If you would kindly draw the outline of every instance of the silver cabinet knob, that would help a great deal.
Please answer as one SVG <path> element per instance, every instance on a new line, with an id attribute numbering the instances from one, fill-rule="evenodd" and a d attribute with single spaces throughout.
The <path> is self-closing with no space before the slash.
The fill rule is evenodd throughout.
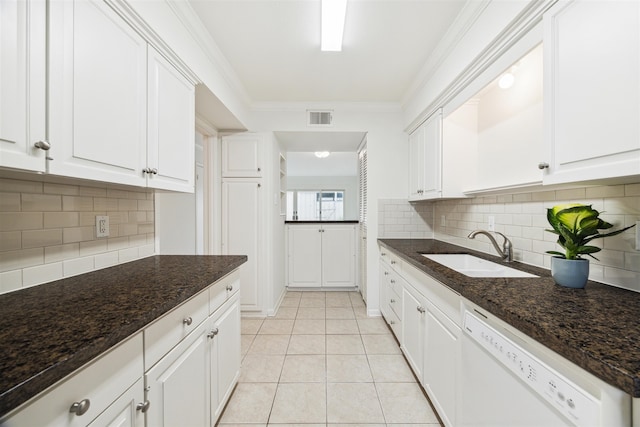
<path id="1" fill-rule="evenodd" d="M 417 309 L 417 311 L 421 313 L 425 313 L 425 311 L 426 311 L 424 307 L 420 306 L 418 306 Z"/>
<path id="2" fill-rule="evenodd" d="M 152 168 L 151 171 L 151 173 L 155 175 L 156 173 L 157 175 L 158 171 L 156 168 Z"/>
<path id="3" fill-rule="evenodd" d="M 391 279 L 390 282 L 391 284 L 395 284 L 397 282 L 393 279 Z"/>
<path id="4" fill-rule="evenodd" d="M 542 162 L 538 164 L 538 168 L 541 170 L 547 169 L 549 168 L 549 164 L 545 162 Z"/>
<path id="5" fill-rule="evenodd" d="M 145 168 L 141 171 L 144 173 L 151 173 L 151 169 L 147 167 L 148 168 Z"/>
<path id="6" fill-rule="evenodd" d="M 183 324 L 187 324 L 185 325 L 190 326 L 192 323 L 193 322 L 192 317 L 188 317 L 183 319 Z"/>
<path id="7" fill-rule="evenodd" d="M 46 142 L 48 141 L 41 140 L 34 143 L 34 147 L 40 149 L 44 151 L 48 151 L 51 147 L 50 143 Z"/>
<path id="8" fill-rule="evenodd" d="M 390 299 L 390 303 L 395 303 L 396 302 L 395 299 Z"/>
<path id="9" fill-rule="evenodd" d="M 386 276 L 390 275 L 389 274 L 389 272 L 385 271 L 384 274 Z"/>
<path id="10" fill-rule="evenodd" d="M 396 263 L 397 262 L 392 260 L 390 263 L 392 264 L 390 265 L 395 265 Z"/>
<path id="11" fill-rule="evenodd" d="M 231 285 L 227 285 L 226 288 L 226 290 L 230 292 L 231 291 L 233 290 L 233 286 Z"/>
<path id="12" fill-rule="evenodd" d="M 146 413 L 150 406 L 150 401 L 146 400 L 147 401 L 141 402 L 136 406 L 136 410 L 138 411 L 141 411 L 142 413 Z"/>
<path id="13" fill-rule="evenodd" d="M 382 252 L 381 251 L 381 256 L 383 256 L 383 257 L 387 255 L 386 253 Z"/>
<path id="14" fill-rule="evenodd" d="M 69 411 L 70 413 L 74 413 L 78 416 L 84 415 L 89 409 L 90 407 L 90 400 L 88 399 L 84 399 L 79 402 L 74 402 L 71 406 Z"/>
<path id="15" fill-rule="evenodd" d="M 214 328 L 207 336 L 209 338 L 214 338 L 219 332 L 218 328 Z"/>
<path id="16" fill-rule="evenodd" d="M 261 172 L 261 168 L 259 166 L 257 169 L 258 172 Z"/>

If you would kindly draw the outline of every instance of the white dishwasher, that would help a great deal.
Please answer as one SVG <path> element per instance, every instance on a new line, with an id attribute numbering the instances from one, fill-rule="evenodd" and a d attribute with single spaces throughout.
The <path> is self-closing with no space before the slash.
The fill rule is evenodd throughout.
<path id="1" fill-rule="evenodd" d="M 460 402 L 457 425 L 462 426 L 512 427 L 525 426 L 537 427 L 574 426 L 628 427 L 632 425 L 631 396 L 605 383 L 488 313 L 465 302 L 463 306 L 463 326 L 460 387 Z"/>

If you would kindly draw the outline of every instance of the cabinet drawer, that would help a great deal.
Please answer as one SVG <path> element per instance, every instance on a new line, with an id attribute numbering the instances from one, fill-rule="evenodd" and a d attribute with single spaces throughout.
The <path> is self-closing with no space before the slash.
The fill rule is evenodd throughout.
<path id="1" fill-rule="evenodd" d="M 398 340 L 400 340 L 400 336 L 402 328 L 400 317 L 397 314 L 397 313 L 392 310 L 391 309 L 388 320 L 387 321 L 393 332 L 393 333 Z"/>
<path id="2" fill-rule="evenodd" d="M 239 271 L 236 270 L 213 284 L 209 289 L 209 314 L 213 313 L 232 296 L 240 290 L 240 280 Z"/>
<path id="3" fill-rule="evenodd" d="M 402 303 L 402 299 L 396 295 L 392 293 L 389 296 L 389 300 L 388 302 L 392 312 L 394 312 L 397 317 L 401 316 Z"/>
<path id="4" fill-rule="evenodd" d="M 144 362 L 145 371 L 152 367 L 158 361 L 170 350 L 207 318 L 209 313 L 209 292 L 205 291 L 198 294 L 165 315 L 146 328 L 144 330 Z"/>
<path id="5" fill-rule="evenodd" d="M 102 356 L 91 362 L 33 400 L 4 422 L 1 425 L 14 426 L 85 426 L 90 423 L 115 401 L 141 377 L 143 370 L 143 363 L 142 354 L 143 344 L 142 333 L 138 333 Z M 90 403 L 87 411 L 81 415 L 75 415 L 69 411 L 72 405 L 86 399 Z"/>
<path id="6" fill-rule="evenodd" d="M 393 297 L 399 300 L 402 293 L 402 286 L 401 282 L 402 280 L 399 275 L 392 271 L 388 278 L 388 282 L 390 291 L 390 297 Z"/>

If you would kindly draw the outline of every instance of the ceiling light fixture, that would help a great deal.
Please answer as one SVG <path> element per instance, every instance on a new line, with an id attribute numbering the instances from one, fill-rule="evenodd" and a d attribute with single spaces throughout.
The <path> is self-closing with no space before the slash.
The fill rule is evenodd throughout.
<path id="1" fill-rule="evenodd" d="M 314 153 L 314 155 L 318 158 L 325 158 L 329 156 L 330 154 L 330 152 L 326 151 L 319 151 Z"/>
<path id="2" fill-rule="evenodd" d="M 345 21 L 347 0 L 322 0 L 321 29 L 321 51 L 341 51 Z"/>
<path id="3" fill-rule="evenodd" d="M 518 66 L 519 65 L 515 64 L 505 73 L 501 76 L 498 82 L 498 86 L 502 89 L 507 89 L 511 87 L 514 83 L 515 81 L 515 71 L 517 70 Z"/>

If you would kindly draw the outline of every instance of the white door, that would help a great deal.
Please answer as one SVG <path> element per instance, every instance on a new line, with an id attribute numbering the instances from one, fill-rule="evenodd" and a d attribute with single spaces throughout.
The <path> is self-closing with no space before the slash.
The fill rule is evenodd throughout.
<path id="1" fill-rule="evenodd" d="M 248 133 L 228 136 L 222 138 L 222 171 L 223 177 L 259 177 L 263 176 L 263 156 L 264 144 L 260 135 Z"/>
<path id="2" fill-rule="evenodd" d="M 461 330 L 457 325 L 431 304 L 427 303 L 426 321 L 424 339 L 423 384 L 439 415 L 447 426 L 456 426 L 456 387 L 459 370 L 460 338 Z"/>
<path id="3" fill-rule="evenodd" d="M 288 285 L 294 287 L 318 287 L 322 286 L 322 265 L 323 261 L 322 240 L 322 228 L 320 224 L 311 224 L 307 225 L 299 224 L 288 226 Z"/>
<path id="4" fill-rule="evenodd" d="M 324 224 L 322 228 L 322 285 L 326 287 L 355 287 L 355 271 L 356 267 L 355 250 L 356 245 L 355 240 L 356 235 L 355 230 L 355 225 L 343 226 L 345 225 L 328 225 Z"/>
<path id="5" fill-rule="evenodd" d="M 263 228 L 262 193 L 262 185 L 260 181 L 235 178 L 223 179 L 222 190 L 222 242 L 224 255 L 247 255 L 248 260 L 240 269 L 240 280 L 242 284 L 241 300 L 242 310 L 260 310 L 260 288 L 265 286 L 266 279 L 262 276 L 260 263 Z"/>
<path id="6" fill-rule="evenodd" d="M 419 380 L 422 381 L 423 358 L 424 342 L 424 326 L 426 319 L 425 313 L 426 309 L 421 297 L 416 293 L 415 295 L 408 291 L 406 287 L 403 287 L 402 308 L 402 314 L 401 318 L 402 322 L 402 348 L 407 359 L 411 367 Z"/>
<path id="7" fill-rule="evenodd" d="M 210 388 L 208 328 L 210 322 L 204 322 L 144 375 L 147 389 L 147 398 L 151 403 L 146 415 L 146 425 L 157 427 L 208 427 L 210 423 Z"/>
<path id="8" fill-rule="evenodd" d="M 241 356 L 241 348 L 240 311 L 238 293 L 220 309 L 221 313 L 214 319 L 212 329 L 217 332 L 212 340 L 211 359 L 211 385 L 212 419 L 211 425 L 215 424 L 221 413 L 236 383 L 239 376 Z"/>
<path id="9" fill-rule="evenodd" d="M 148 47 L 148 138 L 147 167 L 153 172 L 146 174 L 148 178 L 148 183 L 150 187 L 170 190 L 194 192 L 195 104 L 195 92 L 194 87 L 184 76 L 153 48 Z"/>
<path id="10" fill-rule="evenodd" d="M 442 145 L 442 110 L 440 110 L 430 117 L 424 125 L 424 179 L 423 198 L 436 198 L 441 196 L 442 192 L 442 153 L 441 149 Z"/>
<path id="11" fill-rule="evenodd" d="M 544 54 L 545 80 L 545 122 L 548 145 L 548 168 L 542 181 L 547 184 L 640 174 L 640 71 L 640 1 L 597 1 L 575 0 L 556 4 L 545 16 Z"/>
<path id="12" fill-rule="evenodd" d="M 0 28 L 2 32 L 0 39 L 0 166 L 41 172 L 46 169 L 45 152 L 33 146 L 35 142 L 46 140 L 46 3 L 41 0 L 1 0 L 0 5 Z"/>
<path id="13" fill-rule="evenodd" d="M 49 140 L 51 144 L 49 168 L 52 174 L 142 186 L 147 182 L 142 171 L 146 164 L 147 90 L 147 42 L 129 26 L 104 1 L 90 0 L 49 2 Z"/>
<path id="14" fill-rule="evenodd" d="M 141 377 L 136 382 L 93 421 L 87 427 L 144 427 L 144 414 L 141 409 L 137 409 L 138 404 L 144 404 L 144 383 Z"/>

